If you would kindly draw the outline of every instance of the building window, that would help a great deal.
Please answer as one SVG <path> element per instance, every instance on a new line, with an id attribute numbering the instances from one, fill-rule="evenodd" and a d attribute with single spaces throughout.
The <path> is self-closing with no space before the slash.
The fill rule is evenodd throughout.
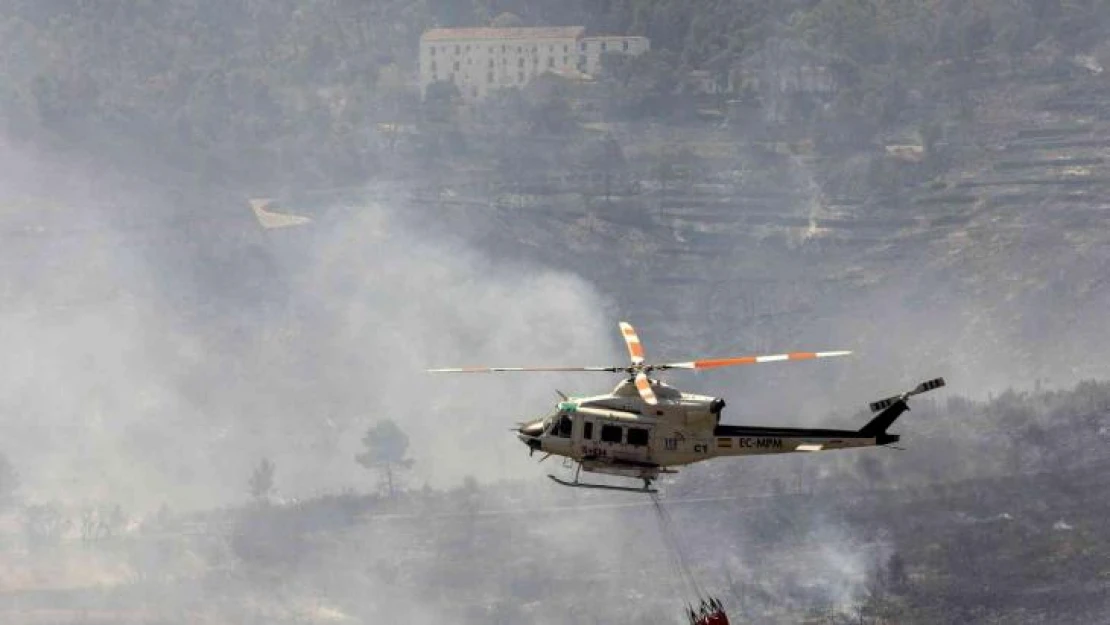
<path id="1" fill-rule="evenodd" d="M 492 68 L 495 66 L 494 59 L 490 58 L 492 59 L 489 59 L 488 67 L 491 68 Z"/>
<path id="2" fill-rule="evenodd" d="M 649 440 L 649 430 L 640 428 L 629 428 L 627 435 L 627 442 L 629 445 L 646 446 Z"/>
<path id="3" fill-rule="evenodd" d="M 592 440 L 593 436 L 593 422 L 584 422 L 584 429 L 583 436 L 585 440 Z"/>
<path id="4" fill-rule="evenodd" d="M 494 81 L 494 72 L 491 71 L 487 73 L 487 82 L 492 84 Z"/>
<path id="5" fill-rule="evenodd" d="M 549 45 L 549 53 L 553 53 L 554 51 L 554 45 Z"/>
<path id="6" fill-rule="evenodd" d="M 566 44 L 564 44 L 563 49 L 564 54 L 567 54 L 569 51 L 569 46 Z"/>
<path id="7" fill-rule="evenodd" d="M 568 63 L 569 59 L 567 56 L 564 56 L 562 60 L 563 67 L 564 65 L 565 67 Z"/>
<path id="8" fill-rule="evenodd" d="M 503 44 L 501 47 L 501 52 L 504 53 L 507 51 L 507 46 Z"/>
<path id="9" fill-rule="evenodd" d="M 627 41 L 623 41 L 622 43 L 622 47 L 623 51 L 627 52 L 629 48 L 629 42 Z"/>
<path id="10" fill-rule="evenodd" d="M 459 71 L 460 67 L 460 63 L 459 61 L 455 61 L 453 64 L 453 68 L 455 71 Z"/>
<path id="11" fill-rule="evenodd" d="M 478 89 L 477 87 L 473 87 L 472 90 L 472 97 L 477 98 L 479 94 Z"/>
<path id="12" fill-rule="evenodd" d="M 518 82 L 523 83 L 525 79 L 525 76 L 523 71 L 519 71 L 518 74 Z"/>
<path id="13" fill-rule="evenodd" d="M 431 56 L 435 56 L 435 54 L 436 50 L 434 46 L 432 46 L 429 48 L 430 54 Z"/>
<path id="14" fill-rule="evenodd" d="M 517 48 L 517 52 L 520 53 L 522 53 L 523 49 L 522 46 L 518 46 Z"/>
<path id="15" fill-rule="evenodd" d="M 432 60 L 430 65 L 431 73 L 432 71 L 433 75 L 435 74 L 437 70 L 437 66 L 436 61 Z"/>
<path id="16" fill-rule="evenodd" d="M 460 54 L 461 50 L 461 46 L 459 45 L 455 45 L 455 55 Z"/>
<path id="17" fill-rule="evenodd" d="M 518 66 L 519 68 L 523 68 L 524 66 L 524 58 L 519 58 L 518 61 Z"/>
<path id="18" fill-rule="evenodd" d="M 600 44 L 600 50 L 601 52 L 605 52 L 607 47 L 607 43 L 603 41 Z"/>
<path id="19" fill-rule="evenodd" d="M 553 69 L 555 65 L 555 61 L 554 57 L 548 57 L 548 67 Z"/>
<path id="20" fill-rule="evenodd" d="M 615 443 L 621 443 L 622 439 L 622 427 L 611 425 L 602 425 L 600 436 L 602 442 Z"/>
<path id="21" fill-rule="evenodd" d="M 587 50 L 587 44 L 586 42 L 582 42 L 580 45 L 580 49 L 582 52 L 586 52 Z"/>

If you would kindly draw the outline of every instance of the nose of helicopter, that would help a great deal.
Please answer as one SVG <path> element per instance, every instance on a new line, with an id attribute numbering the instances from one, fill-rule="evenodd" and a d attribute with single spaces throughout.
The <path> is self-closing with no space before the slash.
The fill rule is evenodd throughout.
<path id="1" fill-rule="evenodd" d="M 543 431 L 543 419 L 539 419 L 522 424 L 517 430 L 517 437 L 533 451 L 540 449 L 542 444 L 539 438 Z"/>

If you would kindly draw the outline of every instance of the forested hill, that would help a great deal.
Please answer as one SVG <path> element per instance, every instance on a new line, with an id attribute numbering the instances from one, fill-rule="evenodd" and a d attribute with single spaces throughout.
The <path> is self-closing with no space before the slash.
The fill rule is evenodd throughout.
<path id="1" fill-rule="evenodd" d="M 0 110 L 9 134 L 104 154 L 113 152 L 134 162 L 164 161 L 206 183 L 245 187 L 293 178 L 320 184 L 363 181 L 379 170 L 386 156 L 375 131 L 377 124 L 412 120 L 421 113 L 410 87 L 418 35 L 426 28 L 443 25 L 478 25 L 505 18 L 528 25 L 583 24 L 595 32 L 643 34 L 652 39 L 653 51 L 645 61 L 643 89 L 670 95 L 692 68 L 726 73 L 776 42 L 788 41 L 834 72 L 839 91 L 832 105 L 805 114 L 811 123 L 847 124 L 858 141 L 910 121 L 935 136 L 941 131 L 931 125 L 954 110 L 967 109 L 966 86 L 1020 67 L 1024 55 L 1047 46 L 1060 58 L 1090 51 L 1102 42 L 1110 10 L 1107 0 L 924 2 L 916 0 L 741 0 L 688 3 L 671 0 L 544 2 L 517 0 L 501 2 L 319 0 L 315 2 L 240 0 L 206 0 L 73 3 L 24 0 L 4 0 L 0 24 L 0 59 L 6 75 L 0 90 Z M 681 108 L 658 98 L 642 115 L 665 119 Z"/>

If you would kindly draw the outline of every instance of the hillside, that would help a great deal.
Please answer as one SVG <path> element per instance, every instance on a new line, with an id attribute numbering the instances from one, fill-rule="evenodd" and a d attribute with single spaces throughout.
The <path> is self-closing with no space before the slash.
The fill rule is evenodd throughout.
<path id="1" fill-rule="evenodd" d="M 860 357 L 828 369 L 776 369 L 696 380 L 706 391 L 745 399 L 745 416 L 806 422 L 924 376 L 943 375 L 977 398 L 1012 387 L 1055 386 L 1105 374 L 1108 247 L 1105 234 L 1106 62 L 1099 2 L 1039 9 L 989 2 L 928 12 L 912 2 L 870 3 L 716 3 L 697 19 L 676 19 L 671 3 L 568 4 L 554 14 L 524 2 L 463 10 L 451 3 L 370 5 L 332 0 L 294 11 L 291 5 L 194 1 L 165 12 L 99 5 L 55 12 L 38 4 L 10 1 L 4 52 L 13 76 L 0 109 L 8 123 L 12 183 L 4 191 L 4 266 L 15 268 L 3 293 L 14 310 L 61 309 L 58 324 L 89 310 L 138 315 L 157 343 L 155 362 L 173 362 L 173 403 L 230 418 L 246 397 L 214 397 L 202 390 L 218 376 L 197 364 L 199 352 L 232 368 L 259 367 L 340 399 L 345 415 L 374 397 L 347 398 L 333 377 L 337 327 L 419 367 L 407 341 L 352 322 L 403 308 L 474 316 L 465 330 L 496 327 L 480 299 L 465 308 L 407 285 L 442 278 L 436 263 L 455 270 L 450 284 L 469 284 L 471 267 L 521 267 L 488 294 L 532 311 L 549 308 L 552 294 L 523 274 L 562 270 L 582 280 L 560 293 L 578 298 L 566 317 L 546 316 L 548 326 L 627 317 L 642 330 L 650 353 L 671 359 L 797 349 L 853 348 Z M 593 31 L 648 33 L 659 53 L 612 67 L 589 89 L 545 80 L 475 110 L 450 100 L 413 101 L 411 45 L 428 25 L 481 23 L 508 9 L 528 23 L 588 22 Z M 717 98 L 683 92 L 683 73 L 703 65 L 775 76 L 816 64 L 835 78 L 832 92 L 751 87 Z M 247 207 L 258 196 L 315 221 L 296 232 L 261 232 Z M 570 331 L 575 346 L 552 339 L 530 356 L 559 361 L 609 353 L 600 336 Z M 360 366 L 386 376 L 366 355 L 344 354 L 340 370 L 353 377 Z M 55 246 L 83 279 L 54 279 Z M 454 264 L 434 250 L 440 243 L 465 260 Z M 379 282 L 406 294 L 404 299 L 376 293 Z M 273 399 L 271 409 L 314 402 Z M 384 326 L 406 327 L 409 310 Z M 484 346 L 459 331 L 458 345 Z M 592 102 L 601 110 L 588 114 L 574 106 Z M 109 240 L 106 254 L 85 244 Z M 396 253 L 414 261 L 397 270 Z"/>
<path id="2" fill-rule="evenodd" d="M 663 486 L 682 550 L 701 585 L 724 598 L 735 618 L 770 623 L 884 623 L 1098 621 L 1105 606 L 1107 543 L 1103 525 L 1109 458 L 1085 442 L 1107 436 L 1110 392 L 1106 384 L 1087 383 L 1066 392 L 1011 394 L 983 404 L 959 399 L 923 403 L 899 424 L 908 452 L 869 450 L 812 456 L 723 461 L 687 470 Z M 83 541 L 48 536 L 23 553 L 19 536 L 8 533 L 0 612 L 14 625 L 52 618 L 67 622 L 222 622 L 374 622 L 382 617 L 459 622 L 677 623 L 683 594 L 649 503 L 636 495 L 569 491 L 552 486 L 536 472 L 520 479 L 439 491 L 410 491 L 394 501 L 345 493 L 283 504 L 253 504 L 189 515 L 165 511 L 120 534 Z M 48 571 L 67 570 L 65 583 Z"/>
<path id="3" fill-rule="evenodd" d="M 737 620 L 773 623 L 1023 623 L 1105 621 L 1107 383 L 1109 368 L 1110 250 L 1110 7 L 1105 0 L 926 2 L 906 0 L 716 1 L 690 6 L 673 0 L 456 2 L 203 0 L 65 4 L 0 0 L 1 160 L 8 175 L 0 188 L 0 409 L 5 429 L 0 470 L 0 621 L 16 623 L 673 623 L 685 597 L 649 506 L 634 497 L 565 492 L 542 478 L 556 460 L 537 466 L 506 428 L 554 403 L 553 389 L 577 394 L 610 388 L 610 376 L 428 377 L 428 366 L 609 365 L 624 361 L 615 321 L 634 322 L 653 361 L 815 349 L 854 349 L 853 358 L 705 374 L 674 372 L 669 383 L 728 399 L 727 423 L 855 426 L 866 404 L 938 375 L 948 379 L 948 396 L 917 403 L 898 425 L 906 449 L 713 463 L 686 469 L 664 489 L 698 580 L 723 597 Z M 496 20 L 533 25 L 585 24 L 589 33 L 647 34 L 653 51 L 635 59 L 607 58 L 595 81 L 546 78 L 471 107 L 443 89 L 422 101 L 414 86 L 416 40 L 427 27 L 484 25 Z M 355 461 L 369 427 L 388 418 L 404 427 L 412 462 L 396 499 L 373 493 L 377 477 Z M 252 468 L 274 461 L 277 493 L 246 504 Z M 250 206 L 265 197 L 272 211 L 300 216 L 297 227 L 265 228 Z M 703 93 L 706 76 L 725 93 Z"/>

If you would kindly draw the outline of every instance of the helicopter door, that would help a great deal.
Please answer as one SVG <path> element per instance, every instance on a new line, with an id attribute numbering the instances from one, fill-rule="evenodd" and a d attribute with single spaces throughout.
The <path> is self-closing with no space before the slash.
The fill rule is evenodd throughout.
<path id="1" fill-rule="evenodd" d="M 625 425 L 613 422 L 599 422 L 600 428 L 597 446 L 601 456 L 619 460 L 628 460 L 642 462 L 650 462 L 650 449 L 651 427 L 639 425 Z"/>
<path id="2" fill-rule="evenodd" d="M 625 442 L 632 459 L 642 462 L 647 462 L 651 461 L 651 449 L 650 445 L 652 434 L 652 428 L 645 426 L 630 426 L 625 429 Z"/>

